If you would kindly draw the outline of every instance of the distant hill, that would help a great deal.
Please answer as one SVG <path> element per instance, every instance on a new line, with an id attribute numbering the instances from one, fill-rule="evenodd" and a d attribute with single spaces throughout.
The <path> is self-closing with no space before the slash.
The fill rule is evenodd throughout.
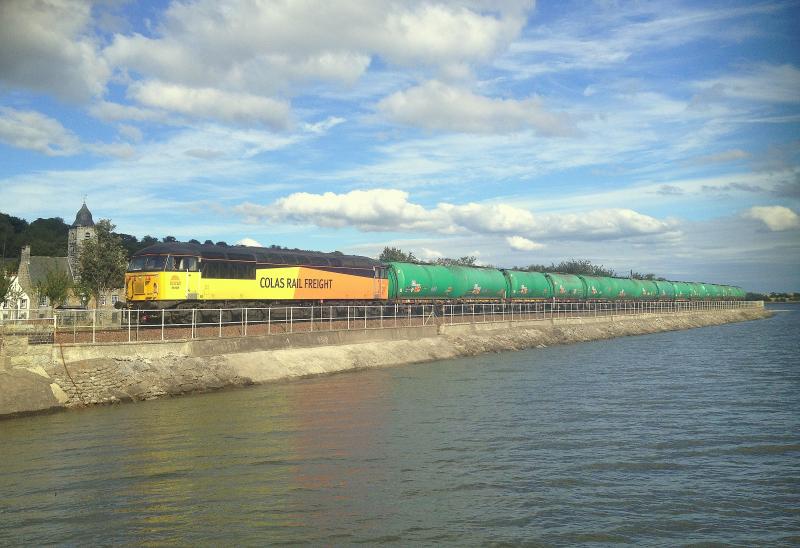
<path id="1" fill-rule="evenodd" d="M 61 217 L 45 218 L 39 218 L 30 223 L 24 219 L 16 217 L 0 212 L 0 261 L 8 270 L 15 271 L 20 255 L 22 246 L 31 245 L 31 254 L 35 256 L 56 256 L 63 257 L 67 255 L 67 239 L 70 226 Z M 126 234 L 119 234 L 123 245 L 129 255 L 160 240 L 150 236 L 144 236 L 141 241 L 134 236 Z"/>
<path id="2" fill-rule="evenodd" d="M 30 245 L 32 255 L 47 256 L 67 256 L 67 237 L 69 227 L 61 217 L 47 218 L 40 218 L 30 223 L 24 219 L 0 213 L 0 248 L 1 258 L 19 259 L 21 248 L 25 245 Z"/>

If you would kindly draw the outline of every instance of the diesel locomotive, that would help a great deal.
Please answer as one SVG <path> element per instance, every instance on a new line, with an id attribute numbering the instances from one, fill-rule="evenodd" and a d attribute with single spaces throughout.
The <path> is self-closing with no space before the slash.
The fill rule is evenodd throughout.
<path id="1" fill-rule="evenodd" d="M 744 299 L 745 293 L 741 288 L 727 285 L 689 282 L 641 280 L 615 277 L 599 277 L 546 272 L 531 272 L 478 267 L 433 265 L 397 262 L 384 263 L 365 257 L 340 254 L 245 246 L 230 246 L 175 242 L 152 245 L 134 254 L 130 261 L 125 281 L 127 307 L 143 309 L 216 308 L 221 307 L 260 307 L 281 304 L 401 302 L 453 302 L 559 300 L 581 301 L 646 300 L 735 300 Z"/>

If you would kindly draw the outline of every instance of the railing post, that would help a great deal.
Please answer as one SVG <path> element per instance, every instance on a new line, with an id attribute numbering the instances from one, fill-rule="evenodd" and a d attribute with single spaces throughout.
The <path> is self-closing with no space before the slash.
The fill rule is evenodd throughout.
<path id="1" fill-rule="evenodd" d="M 350 307 L 351 306 L 347 305 L 347 329 L 349 332 L 350 328 Z"/>
<path id="2" fill-rule="evenodd" d="M 268 334 L 271 334 L 271 307 L 270 307 L 266 310 L 268 310 Z"/>
<path id="3" fill-rule="evenodd" d="M 219 329 L 218 333 L 218 337 L 221 338 L 222 336 L 222 318 L 223 312 L 222 308 L 219 309 L 218 322 L 218 329 Z"/>
<path id="4" fill-rule="evenodd" d="M 293 331 L 293 308 L 295 307 L 290 307 L 290 333 L 294 332 Z"/>
<path id="5" fill-rule="evenodd" d="M 190 333 L 191 339 L 195 339 L 196 321 L 196 314 L 197 310 L 196 308 L 192 308 L 191 321 L 191 328 Z"/>
<path id="6" fill-rule="evenodd" d="M 311 308 L 310 317 L 310 332 L 313 332 L 314 311 L 314 306 L 312 304 Z"/>
<path id="7" fill-rule="evenodd" d="M 333 330 L 332 326 L 333 316 L 332 305 L 330 305 L 329 308 L 329 331 L 331 331 Z"/>
<path id="8" fill-rule="evenodd" d="M 161 340 L 164 341 L 164 337 L 165 319 L 165 309 L 162 309 L 161 320 Z"/>
<path id="9" fill-rule="evenodd" d="M 96 330 L 97 308 L 93 309 L 93 313 L 92 334 L 92 343 L 94 344 L 96 341 Z"/>
<path id="10" fill-rule="evenodd" d="M 364 328 L 366 331 L 367 327 L 367 307 L 366 305 L 363 307 L 364 311 Z"/>
<path id="11" fill-rule="evenodd" d="M 243 317 L 244 327 L 243 336 L 247 336 L 248 316 L 248 308 L 245 307 L 244 310 Z"/>

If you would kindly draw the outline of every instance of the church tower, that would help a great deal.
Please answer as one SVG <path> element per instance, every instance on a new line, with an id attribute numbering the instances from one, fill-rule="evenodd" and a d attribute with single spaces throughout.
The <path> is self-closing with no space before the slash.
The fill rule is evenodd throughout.
<path id="1" fill-rule="evenodd" d="M 80 255 L 86 242 L 92 239 L 96 238 L 96 231 L 92 216 L 84 201 L 83 205 L 78 212 L 75 219 L 68 232 L 68 261 L 71 273 L 75 282 L 79 281 L 79 265 Z"/>

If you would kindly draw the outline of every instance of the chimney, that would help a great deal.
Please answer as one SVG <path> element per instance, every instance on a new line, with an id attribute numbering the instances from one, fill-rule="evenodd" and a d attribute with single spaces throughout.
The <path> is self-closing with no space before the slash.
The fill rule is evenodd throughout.
<path id="1" fill-rule="evenodd" d="M 21 250 L 20 262 L 17 274 L 18 278 L 18 282 L 25 292 L 30 295 L 33 289 L 30 277 L 29 269 L 31 254 L 31 249 L 29 245 L 24 245 Z"/>

